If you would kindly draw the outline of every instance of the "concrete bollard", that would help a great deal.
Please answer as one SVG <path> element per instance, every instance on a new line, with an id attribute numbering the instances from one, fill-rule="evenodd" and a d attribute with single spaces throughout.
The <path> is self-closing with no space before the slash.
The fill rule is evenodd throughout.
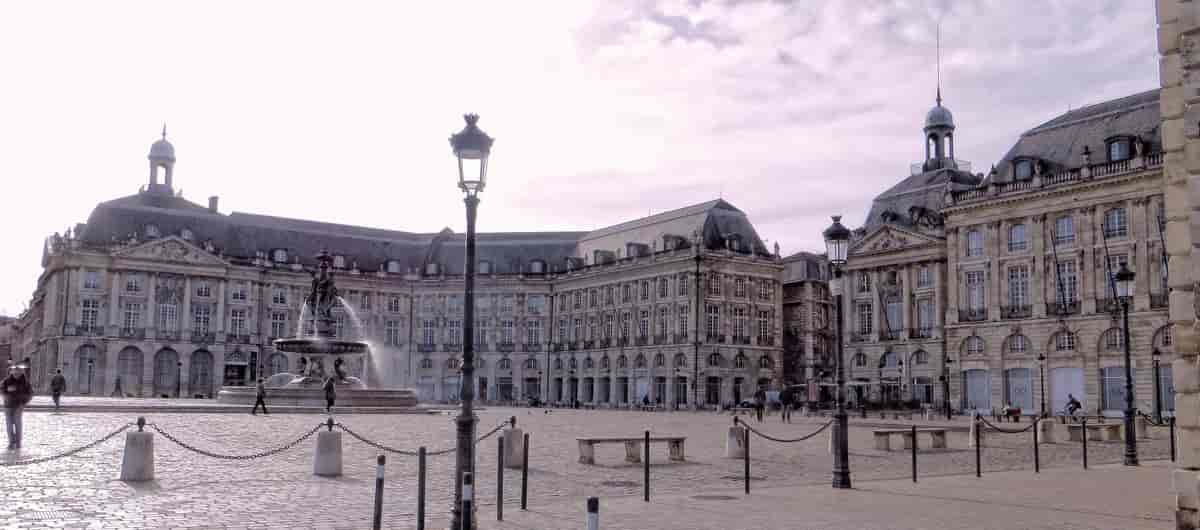
<path id="1" fill-rule="evenodd" d="M 502 430 L 502 436 L 505 448 L 504 461 L 505 467 L 512 469 L 519 469 L 523 466 L 524 448 L 524 435 L 522 430 L 518 428 L 511 428 Z"/>
<path id="2" fill-rule="evenodd" d="M 725 446 L 725 457 L 739 459 L 744 457 L 745 452 L 745 448 L 743 444 L 744 434 L 745 429 L 738 425 L 733 425 L 728 428 Z"/>
<path id="3" fill-rule="evenodd" d="M 317 443 L 314 457 L 313 474 L 320 476 L 334 477 L 342 475 L 342 446 L 341 432 L 332 432 L 332 419 L 328 422 L 329 430 L 317 433 Z"/>
<path id="4" fill-rule="evenodd" d="M 145 424 L 144 418 L 139 417 L 137 421 L 138 425 L 138 432 L 127 432 L 120 475 L 120 481 L 131 482 L 149 481 L 154 480 L 154 454 L 153 433 L 142 431 Z"/>
<path id="5" fill-rule="evenodd" d="M 1055 438 L 1055 423 L 1052 419 L 1046 418 L 1038 420 L 1037 430 L 1039 430 L 1039 442 L 1042 444 L 1052 444 L 1056 443 Z"/>

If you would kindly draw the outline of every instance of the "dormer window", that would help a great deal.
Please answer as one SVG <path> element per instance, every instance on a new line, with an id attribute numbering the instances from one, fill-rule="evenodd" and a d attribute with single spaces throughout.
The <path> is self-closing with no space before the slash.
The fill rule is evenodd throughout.
<path id="1" fill-rule="evenodd" d="M 288 258 L 286 249 L 275 249 L 273 252 L 273 260 L 277 263 L 286 263 Z"/>
<path id="2" fill-rule="evenodd" d="M 1034 162 L 1029 159 L 1021 159 L 1014 162 L 1014 179 L 1021 180 L 1032 178 L 1034 171 Z"/>
<path id="3" fill-rule="evenodd" d="M 388 273 L 401 273 L 401 267 L 399 261 L 395 260 L 389 260 L 386 265 L 386 269 Z"/>
<path id="4" fill-rule="evenodd" d="M 425 265 L 425 275 L 430 276 L 436 276 L 439 272 L 439 264 L 435 263 L 429 263 Z"/>
<path id="5" fill-rule="evenodd" d="M 180 236 L 185 240 L 190 241 L 194 241 L 194 233 L 189 229 L 185 228 L 181 230 Z"/>
<path id="6" fill-rule="evenodd" d="M 149 238 L 155 238 L 160 237 L 160 231 L 156 225 L 150 224 L 151 225 L 146 225 L 145 230 L 145 235 Z"/>
<path id="7" fill-rule="evenodd" d="M 334 255 L 333 266 L 339 269 L 344 269 L 346 266 L 346 261 L 345 256 L 341 255 Z"/>
<path id="8" fill-rule="evenodd" d="M 529 267 L 531 274 L 543 274 L 545 271 L 545 262 L 541 260 L 531 260 Z"/>
<path id="9" fill-rule="evenodd" d="M 1130 137 L 1121 137 L 1111 139 L 1107 142 L 1108 162 L 1114 162 L 1126 160 L 1132 158 L 1132 143 Z"/>
<path id="10" fill-rule="evenodd" d="M 478 263 L 478 274 L 493 274 L 492 265 L 489 261 L 483 260 Z"/>

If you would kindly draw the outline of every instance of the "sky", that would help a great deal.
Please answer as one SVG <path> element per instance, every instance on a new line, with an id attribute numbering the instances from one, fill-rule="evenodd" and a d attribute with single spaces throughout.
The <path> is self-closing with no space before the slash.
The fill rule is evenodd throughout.
<path id="1" fill-rule="evenodd" d="M 217 194 L 222 212 L 238 211 L 419 232 L 465 229 L 465 218 L 448 136 L 463 127 L 462 113 L 479 113 L 479 126 L 496 139 L 479 214 L 479 231 L 589 230 L 721 197 L 745 211 L 769 247 L 778 242 L 783 254 L 822 250 L 820 234 L 834 213 L 860 225 L 874 197 L 901 179 L 923 158 L 922 127 L 937 86 L 937 26 L 941 27 L 941 83 L 944 105 L 955 113 L 957 156 L 984 172 L 1028 129 L 1070 109 L 1157 87 L 1156 25 L 1152 3 L 1141 0 L 810 0 L 794 2 L 707 1 L 329 2 L 302 1 L 110 2 L 0 2 L 0 178 L 3 183 L 4 272 L 0 277 L 0 314 L 16 314 L 26 306 L 38 280 L 43 239 L 85 220 L 96 203 L 134 193 L 148 181 L 148 150 L 165 122 L 176 151 L 175 188 L 200 205 Z"/>

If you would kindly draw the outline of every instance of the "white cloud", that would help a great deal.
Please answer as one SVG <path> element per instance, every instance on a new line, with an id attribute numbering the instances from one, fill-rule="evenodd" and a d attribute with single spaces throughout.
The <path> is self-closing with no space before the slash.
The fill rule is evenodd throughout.
<path id="1" fill-rule="evenodd" d="M 999 158 L 1021 131 L 1067 109 L 1156 86 L 1154 9 L 1139 1 L 737 2 L 491 2 L 391 3 L 241 2 L 5 3 L 0 8 L 0 164 L 7 188 L 8 275 L 0 281 L 0 309 L 16 312 L 34 287 L 42 237 L 84 219 L 97 202 L 131 193 L 145 181 L 147 148 L 164 119 L 179 153 L 176 182 L 193 201 L 220 194 L 223 208 L 426 232 L 463 225 L 446 136 L 462 126 L 457 115 L 471 110 L 482 114 L 481 126 L 496 137 L 491 186 L 483 198 L 481 230 L 586 229 L 723 195 L 750 214 L 764 238 L 781 242 L 785 252 L 819 248 L 819 233 L 834 212 L 860 221 L 874 195 L 892 185 L 921 154 L 920 126 L 933 97 L 935 22 L 942 20 L 944 94 L 958 124 L 959 153 L 983 168 Z"/>

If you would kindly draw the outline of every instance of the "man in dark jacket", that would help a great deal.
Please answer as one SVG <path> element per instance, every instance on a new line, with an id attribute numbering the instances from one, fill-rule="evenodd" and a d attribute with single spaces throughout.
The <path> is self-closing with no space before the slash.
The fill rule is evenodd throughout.
<path id="1" fill-rule="evenodd" d="M 32 386 L 26 377 L 21 366 L 17 365 L 11 365 L 9 371 L 9 376 L 0 382 L 0 394 L 3 398 L 6 430 L 9 442 L 8 450 L 19 449 L 21 445 L 22 415 L 24 406 L 32 399 L 33 391 Z"/>
<path id="2" fill-rule="evenodd" d="M 255 415 L 259 406 L 261 405 L 263 410 L 264 416 L 268 414 L 267 408 L 265 404 L 266 390 L 263 378 L 259 378 L 257 381 L 256 390 L 256 401 L 252 410 L 252 415 Z"/>
<path id="3" fill-rule="evenodd" d="M 334 376 L 330 376 L 325 382 L 323 386 L 327 405 L 326 408 L 326 412 L 330 413 L 336 398 L 336 394 Z"/>
<path id="4" fill-rule="evenodd" d="M 58 369 L 50 382 L 50 388 L 56 412 L 60 407 L 60 401 L 61 395 L 66 391 L 66 380 L 62 373 L 62 369 Z"/>

